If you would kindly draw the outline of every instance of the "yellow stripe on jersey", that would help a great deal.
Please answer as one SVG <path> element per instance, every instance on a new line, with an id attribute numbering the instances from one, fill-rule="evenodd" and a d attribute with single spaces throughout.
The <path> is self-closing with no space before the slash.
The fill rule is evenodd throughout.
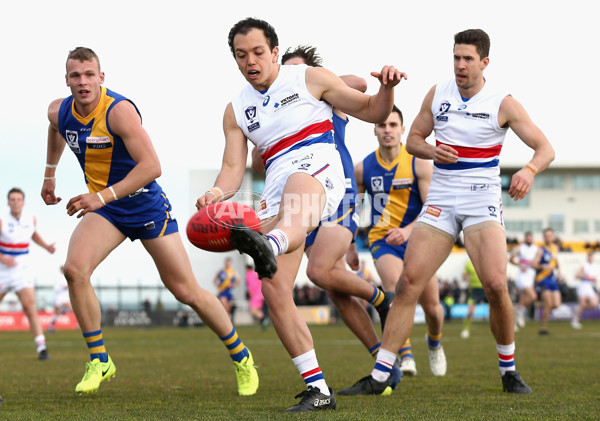
<path id="1" fill-rule="evenodd" d="M 413 156 L 407 152 L 403 145 L 401 151 L 395 160 L 390 164 L 386 164 L 381 157 L 379 149 L 376 152 L 377 161 L 380 166 L 389 171 L 395 169 L 394 178 L 389 190 L 385 192 L 388 194 L 388 201 L 384 208 L 378 221 L 369 232 L 369 244 L 373 244 L 376 241 L 385 237 L 389 230 L 400 227 L 403 220 L 407 212 L 412 187 L 394 189 L 394 182 L 398 181 L 403 184 L 411 184 L 414 182 L 413 165 Z M 407 221 L 408 224 L 413 221 Z"/>
<path id="2" fill-rule="evenodd" d="M 102 86 L 100 100 L 96 108 L 87 117 L 82 117 L 75 111 L 75 101 L 73 101 L 72 108 L 72 113 L 75 118 L 83 124 L 86 125 L 93 121 L 92 129 L 88 136 L 88 143 L 85 154 L 85 166 L 84 171 L 88 186 L 89 192 L 98 192 L 106 188 L 111 168 L 114 145 L 114 140 L 112 135 L 108 132 L 106 117 L 106 111 L 115 99 L 106 95 L 106 88 Z M 99 143 L 110 142 L 111 147 L 99 148 L 90 147 L 94 141 Z"/>

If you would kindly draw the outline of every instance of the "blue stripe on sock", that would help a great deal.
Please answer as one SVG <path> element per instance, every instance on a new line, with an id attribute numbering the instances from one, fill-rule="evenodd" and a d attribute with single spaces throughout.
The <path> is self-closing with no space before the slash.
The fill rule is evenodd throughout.
<path id="1" fill-rule="evenodd" d="M 245 346 L 244 349 L 238 353 L 230 355 L 231 359 L 237 362 L 241 362 L 244 358 L 249 356 L 249 353 L 247 348 Z"/>
<path id="2" fill-rule="evenodd" d="M 382 364 L 378 362 L 376 362 L 374 368 L 375 369 L 386 373 L 390 373 L 392 369 L 392 367 L 388 367 L 387 365 Z"/>
<path id="3" fill-rule="evenodd" d="M 515 365 L 514 361 L 515 360 L 506 362 L 499 360 L 499 367 L 504 367 L 502 368 L 511 367 Z"/>
<path id="4" fill-rule="evenodd" d="M 89 337 L 99 335 L 102 333 L 102 330 L 98 330 L 98 331 L 83 333 L 83 337 Z"/>
<path id="5" fill-rule="evenodd" d="M 381 342 L 377 343 L 376 345 L 369 349 L 369 353 L 372 354 L 376 351 L 381 347 Z"/>
<path id="6" fill-rule="evenodd" d="M 220 337 L 221 342 L 222 341 L 226 341 L 224 340 L 230 339 L 236 332 L 234 327 L 231 332 L 227 335 L 223 337 Z"/>
<path id="7" fill-rule="evenodd" d="M 323 376 L 322 372 L 320 372 L 313 375 L 309 377 L 305 378 L 304 379 L 304 380 L 306 384 L 313 383 L 319 380 L 324 380 L 324 376 Z"/>

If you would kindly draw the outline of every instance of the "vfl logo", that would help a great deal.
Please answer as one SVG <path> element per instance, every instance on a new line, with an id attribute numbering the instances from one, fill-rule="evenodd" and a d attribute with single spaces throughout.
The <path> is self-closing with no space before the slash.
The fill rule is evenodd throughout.
<path id="1" fill-rule="evenodd" d="M 497 209 L 493 206 L 488 206 L 488 210 L 490 211 L 490 216 L 497 217 L 496 210 Z"/>
<path id="2" fill-rule="evenodd" d="M 78 140 L 78 131 L 66 130 L 66 133 L 65 138 L 68 145 L 72 150 L 75 153 L 80 153 L 81 151 L 79 147 Z"/>
<path id="3" fill-rule="evenodd" d="M 254 106 L 249 106 L 244 110 L 244 114 L 248 131 L 251 132 L 255 130 L 260 128 L 260 123 L 258 120 L 257 108 L 253 105 Z"/>
<path id="4" fill-rule="evenodd" d="M 326 178 L 325 181 L 325 186 L 328 190 L 332 190 L 334 186 L 333 185 L 333 184 L 329 178 Z"/>
<path id="5" fill-rule="evenodd" d="M 371 190 L 374 192 L 383 192 L 383 178 L 382 176 L 378 176 L 376 177 L 371 177 Z"/>
<path id="6" fill-rule="evenodd" d="M 440 113 L 443 114 L 447 113 L 450 109 L 451 105 L 447 100 L 444 100 L 441 104 L 439 108 Z"/>
<path id="7" fill-rule="evenodd" d="M 269 96 L 265 97 L 265 98 L 262 105 L 263 105 L 263 107 L 267 106 L 270 100 L 270 96 Z"/>

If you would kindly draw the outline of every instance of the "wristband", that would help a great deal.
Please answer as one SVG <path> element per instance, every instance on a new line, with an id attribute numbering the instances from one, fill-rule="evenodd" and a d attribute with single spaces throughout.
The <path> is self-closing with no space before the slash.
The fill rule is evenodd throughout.
<path id="1" fill-rule="evenodd" d="M 100 192 L 97 192 L 97 194 L 101 201 L 104 206 L 106 205 L 106 203 Z"/>
<path id="2" fill-rule="evenodd" d="M 531 171 L 534 176 L 538 173 L 538 169 L 535 165 L 531 163 L 527 163 L 524 168 L 529 169 L 527 170 Z"/>
<path id="3" fill-rule="evenodd" d="M 107 187 L 109 188 L 109 189 L 112 193 L 115 201 L 119 199 L 118 198 L 112 186 Z"/>
<path id="4" fill-rule="evenodd" d="M 47 180 L 57 179 L 55 178 L 57 177 L 45 177 L 42 179 Z"/>
<path id="5" fill-rule="evenodd" d="M 49 168 L 57 168 L 57 165 L 48 164 L 47 162 L 46 167 Z"/>
<path id="6" fill-rule="evenodd" d="M 219 197 L 224 195 L 222 189 L 219 189 L 221 188 L 215 186 L 206 192 L 206 193 L 210 193 L 214 195 L 215 197 L 219 198 Z"/>

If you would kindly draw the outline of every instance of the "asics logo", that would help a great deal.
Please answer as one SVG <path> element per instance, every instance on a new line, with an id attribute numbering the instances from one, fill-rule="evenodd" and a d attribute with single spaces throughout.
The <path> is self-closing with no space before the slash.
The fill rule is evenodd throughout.
<path id="1" fill-rule="evenodd" d="M 330 404 L 330 398 L 326 399 L 315 399 L 314 404 L 315 407 L 322 406 L 322 405 L 326 405 Z"/>

